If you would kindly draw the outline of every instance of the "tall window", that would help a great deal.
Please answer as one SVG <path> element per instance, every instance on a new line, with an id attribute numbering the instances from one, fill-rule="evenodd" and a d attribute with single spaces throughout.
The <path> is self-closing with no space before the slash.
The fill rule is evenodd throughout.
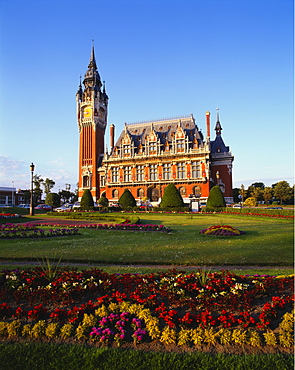
<path id="1" fill-rule="evenodd" d="M 186 197 L 186 188 L 185 187 L 181 187 L 180 186 L 179 191 L 182 197 Z"/>
<path id="2" fill-rule="evenodd" d="M 157 180 L 157 165 L 150 165 L 150 180 Z"/>
<path id="3" fill-rule="evenodd" d="M 143 181 L 144 179 L 144 166 L 142 165 L 138 166 L 137 167 L 137 181 Z"/>
<path id="4" fill-rule="evenodd" d="M 90 185 L 90 177 L 86 175 L 87 176 L 83 176 L 83 187 L 89 187 Z"/>
<path id="5" fill-rule="evenodd" d="M 185 177 L 185 163 L 183 162 L 179 163 L 177 165 L 177 175 L 178 179 L 184 179 Z"/>
<path id="6" fill-rule="evenodd" d="M 105 186 L 105 176 L 101 176 L 100 179 L 100 186 L 103 187 Z"/>
<path id="7" fill-rule="evenodd" d="M 130 182 L 131 180 L 131 168 L 132 167 L 128 166 L 124 168 L 124 181 L 126 182 Z"/>
<path id="8" fill-rule="evenodd" d="M 195 161 L 191 163 L 192 174 L 192 178 L 198 178 L 200 177 L 199 162 Z"/>
<path id="9" fill-rule="evenodd" d="M 201 187 L 199 186 L 195 186 L 193 190 L 193 194 L 196 196 L 200 197 L 201 195 Z"/>
<path id="10" fill-rule="evenodd" d="M 113 169 L 112 167 L 112 182 L 118 182 L 118 177 L 119 171 L 118 167 L 114 167 Z"/>
<path id="11" fill-rule="evenodd" d="M 164 164 L 163 165 L 163 179 L 165 180 L 169 180 L 171 177 L 171 164 L 166 163 Z"/>
<path id="12" fill-rule="evenodd" d="M 117 189 L 114 189 L 112 192 L 112 197 L 114 198 L 118 198 L 119 197 L 119 193 Z"/>

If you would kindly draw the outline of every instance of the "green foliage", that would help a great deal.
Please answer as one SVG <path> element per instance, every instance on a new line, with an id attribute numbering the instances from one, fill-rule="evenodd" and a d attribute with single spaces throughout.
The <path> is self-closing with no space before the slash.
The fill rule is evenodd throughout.
<path id="1" fill-rule="evenodd" d="M 107 208 L 109 203 L 108 199 L 104 196 L 101 196 L 99 200 L 98 199 L 98 204 L 100 205 L 105 209 Z"/>
<path id="2" fill-rule="evenodd" d="M 222 192 L 219 186 L 215 186 L 211 188 L 207 202 L 205 210 L 208 211 L 221 211 L 226 207 L 226 203 Z"/>
<path id="3" fill-rule="evenodd" d="M 50 193 L 52 188 L 54 187 L 55 183 L 52 179 L 46 178 L 44 182 L 43 180 L 44 193 L 45 191 L 46 196 Z"/>
<path id="4" fill-rule="evenodd" d="M 289 200 L 292 196 L 292 189 L 287 181 L 281 181 L 276 184 L 272 186 L 274 187 L 273 190 L 274 196 L 279 199 L 281 204 L 285 201 Z"/>
<path id="5" fill-rule="evenodd" d="M 254 197 L 250 197 L 246 199 L 243 205 L 246 207 L 256 207 L 258 203 L 257 204 L 257 199 Z"/>
<path id="6" fill-rule="evenodd" d="M 119 199 L 119 203 L 122 208 L 125 209 L 131 208 L 136 206 L 136 202 L 134 197 L 131 192 L 127 189 L 125 189 L 123 193 Z"/>
<path id="7" fill-rule="evenodd" d="M 267 204 L 268 204 L 271 199 L 272 199 L 273 195 L 273 189 L 270 187 L 265 187 L 263 190 L 263 198 Z"/>
<path id="8" fill-rule="evenodd" d="M 160 207 L 165 208 L 175 208 L 184 207 L 184 203 L 180 193 L 179 191 L 173 183 L 171 183 L 165 188 L 163 197 L 161 201 Z"/>
<path id="9" fill-rule="evenodd" d="M 93 209 L 94 205 L 94 203 L 92 195 L 89 189 L 85 189 L 82 196 L 80 204 L 80 208 L 83 210 L 89 210 Z"/>
<path id="10" fill-rule="evenodd" d="M 45 204 L 52 206 L 54 208 L 59 207 L 60 205 L 60 198 L 58 194 L 56 193 L 49 193 L 46 195 Z"/>

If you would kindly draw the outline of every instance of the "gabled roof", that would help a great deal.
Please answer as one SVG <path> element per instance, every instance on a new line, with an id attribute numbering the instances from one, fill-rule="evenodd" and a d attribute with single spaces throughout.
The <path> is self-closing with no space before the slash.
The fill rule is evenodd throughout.
<path id="1" fill-rule="evenodd" d="M 198 129 L 195 123 L 194 117 L 192 115 L 175 118 L 159 120 L 126 124 L 117 141 L 115 146 L 119 148 L 126 135 L 128 135 L 136 148 L 141 144 L 144 145 L 149 141 L 156 141 L 163 145 L 167 142 L 172 142 L 175 135 L 179 136 L 181 139 L 181 133 L 183 133 L 183 138 L 188 137 L 188 140 L 192 142 L 195 138 L 198 142 L 199 146 L 203 146 L 203 135 Z"/>

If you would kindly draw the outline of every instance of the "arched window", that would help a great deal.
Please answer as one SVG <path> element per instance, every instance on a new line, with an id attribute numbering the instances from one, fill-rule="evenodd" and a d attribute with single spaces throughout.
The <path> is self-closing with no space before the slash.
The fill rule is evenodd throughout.
<path id="1" fill-rule="evenodd" d="M 112 197 L 115 198 L 119 198 L 119 191 L 116 189 L 115 188 L 112 192 Z"/>
<path id="2" fill-rule="evenodd" d="M 183 186 L 179 188 L 179 191 L 182 197 L 186 197 L 186 188 Z"/>
<path id="3" fill-rule="evenodd" d="M 142 198 L 144 197 L 144 189 L 141 188 L 137 190 L 137 197 L 141 199 Z"/>
<path id="4" fill-rule="evenodd" d="M 196 196 L 200 197 L 201 195 L 201 187 L 199 186 L 195 186 L 193 189 L 193 194 Z"/>
<path id="5" fill-rule="evenodd" d="M 152 191 L 151 196 L 151 200 L 154 201 L 158 201 L 159 197 L 159 190 L 157 188 L 153 188 Z"/>

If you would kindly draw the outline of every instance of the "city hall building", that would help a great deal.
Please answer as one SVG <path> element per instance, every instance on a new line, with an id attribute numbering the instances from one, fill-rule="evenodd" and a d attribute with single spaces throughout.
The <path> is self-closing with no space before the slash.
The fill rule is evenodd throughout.
<path id="1" fill-rule="evenodd" d="M 196 198 L 202 202 L 206 202 L 211 188 L 215 185 L 219 185 L 227 202 L 233 202 L 232 185 L 232 163 L 234 158 L 229 149 L 224 143 L 221 133 L 222 129 L 219 119 L 218 110 L 214 131 L 215 138 L 211 141 L 210 134 L 210 112 L 205 113 L 206 134 L 204 135 L 197 126 L 193 114 L 175 118 L 134 123 L 125 125 L 117 140 L 115 140 L 115 127 L 112 123 L 109 128 L 110 148 L 105 150 L 105 136 L 107 124 L 108 106 L 108 96 L 97 69 L 94 50 L 92 45 L 90 60 L 82 85 L 81 81 L 76 95 L 78 127 L 79 131 L 79 169 L 78 192 L 80 200 L 85 189 L 89 189 L 95 202 L 103 195 L 112 203 L 117 202 L 125 189 L 129 189 L 137 201 L 148 198 L 153 204 L 159 203 L 167 185 L 171 183 L 175 184 L 186 203 Z"/>

